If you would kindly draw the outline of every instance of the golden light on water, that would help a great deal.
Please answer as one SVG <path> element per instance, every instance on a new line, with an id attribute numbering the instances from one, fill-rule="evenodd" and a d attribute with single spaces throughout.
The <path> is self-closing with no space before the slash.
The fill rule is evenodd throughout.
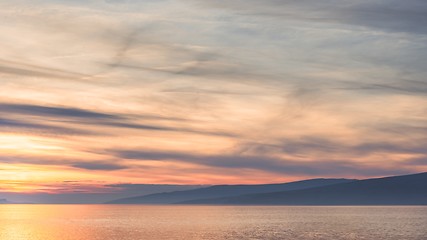
<path id="1" fill-rule="evenodd" d="M 312 240 L 322 238 L 332 239 L 338 236 L 342 239 L 349 240 L 357 238 L 366 239 L 374 237 L 379 240 L 398 239 L 422 239 L 425 233 L 425 216 L 427 209 L 423 207 L 383 207 L 379 206 L 361 207 L 323 207 L 257 206 L 250 207 L 244 206 L 181 206 L 94 205 L 0 205 L 0 239 L 5 240 L 73 240 L 77 239 L 86 240 L 103 240 L 164 239 L 243 239 L 249 236 L 254 238 L 285 239 L 291 238 Z"/>

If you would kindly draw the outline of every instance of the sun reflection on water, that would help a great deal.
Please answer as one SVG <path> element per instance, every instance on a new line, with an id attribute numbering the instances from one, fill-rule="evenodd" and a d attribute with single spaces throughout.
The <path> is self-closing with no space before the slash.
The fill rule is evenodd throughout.
<path id="1" fill-rule="evenodd" d="M 260 207 L 193 206 L 152 206 L 130 205 L 0 205 L 0 240 L 132 240 L 147 239 L 151 240 L 176 239 L 180 240 L 203 239 L 213 240 L 232 239 L 281 239 L 304 240 L 332 239 L 338 240 L 373 239 L 381 240 L 424 239 L 427 234 L 427 207 L 273 207 Z"/>

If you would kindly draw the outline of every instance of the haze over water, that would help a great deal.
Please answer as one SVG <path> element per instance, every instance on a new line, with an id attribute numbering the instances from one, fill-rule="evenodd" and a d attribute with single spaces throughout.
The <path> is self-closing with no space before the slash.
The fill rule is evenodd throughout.
<path id="1" fill-rule="evenodd" d="M 297 240 L 328 239 L 345 240 L 349 239 L 406 240 L 422 240 L 427 238 L 427 207 L 310 207 L 290 207 L 286 206 L 276 207 L 196 206 L 153 206 L 131 205 L 1 205 L 0 210 L 0 240 L 7 240 L 107 240 L 118 239 L 125 240 L 148 239 L 293 239 Z"/>

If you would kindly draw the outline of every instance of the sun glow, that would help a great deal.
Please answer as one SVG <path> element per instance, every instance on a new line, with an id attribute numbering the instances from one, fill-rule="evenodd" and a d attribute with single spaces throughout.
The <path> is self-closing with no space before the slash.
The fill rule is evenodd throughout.
<path id="1" fill-rule="evenodd" d="M 29 153 L 46 153 L 60 150 L 64 150 L 64 147 L 58 145 L 59 140 L 55 140 L 47 138 L 38 137 L 34 136 L 22 135 L 2 134 L 0 137 L 0 151 L 4 153 L 10 152 Z"/>

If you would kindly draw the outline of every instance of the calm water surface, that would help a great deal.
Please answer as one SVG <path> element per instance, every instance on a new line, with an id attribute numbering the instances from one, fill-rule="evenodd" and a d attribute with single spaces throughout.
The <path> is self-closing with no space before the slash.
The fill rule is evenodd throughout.
<path id="1" fill-rule="evenodd" d="M 127 205 L 0 205 L 0 240 L 99 240 L 176 239 L 277 239 L 303 240 L 320 239 L 331 240 L 352 239 L 385 240 L 427 240 L 427 207 L 235 207 L 213 206 L 149 206 Z"/>

